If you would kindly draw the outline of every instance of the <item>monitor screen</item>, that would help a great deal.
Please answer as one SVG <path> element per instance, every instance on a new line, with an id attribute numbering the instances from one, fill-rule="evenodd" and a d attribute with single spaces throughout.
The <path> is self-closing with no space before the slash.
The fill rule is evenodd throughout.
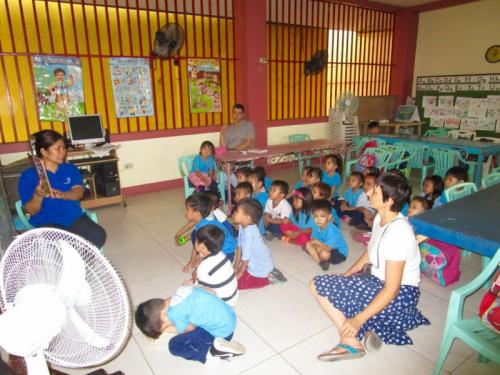
<path id="1" fill-rule="evenodd" d="M 102 126 L 100 114 L 95 114 L 93 115 L 88 115 L 76 116 L 68 117 L 68 121 L 71 139 L 72 144 L 76 145 L 79 144 L 89 144 L 103 142 L 105 141 L 105 134 Z"/>

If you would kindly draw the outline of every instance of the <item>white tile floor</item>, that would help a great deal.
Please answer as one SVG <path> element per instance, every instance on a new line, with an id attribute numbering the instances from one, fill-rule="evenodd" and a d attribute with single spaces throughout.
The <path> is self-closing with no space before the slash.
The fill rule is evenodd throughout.
<path id="1" fill-rule="evenodd" d="M 310 295 L 306 285 L 312 277 L 323 272 L 298 247 L 275 240 L 270 243 L 275 265 L 289 277 L 286 283 L 243 293 L 236 308 L 238 323 L 234 338 L 246 346 L 247 352 L 244 356 L 212 365 L 203 365 L 171 356 L 167 348 L 168 335 L 155 342 L 147 340 L 134 326 L 130 340 L 122 353 L 103 367 L 109 372 L 123 370 L 127 375 L 170 374 L 315 374 L 430 374 L 437 359 L 451 289 L 472 279 L 480 270 L 480 259 L 474 255 L 464 260 L 462 266 L 462 277 L 459 284 L 444 288 L 424 278 L 419 306 L 431 323 L 410 333 L 415 345 L 405 347 L 385 346 L 377 353 L 369 354 L 360 360 L 335 363 L 324 363 L 316 361 L 316 355 L 331 348 L 338 340 L 337 332 Z M 175 247 L 173 235 L 184 222 L 184 191 L 180 188 L 128 198 L 128 207 L 114 206 L 97 210 L 100 222 L 106 229 L 109 236 L 104 251 L 125 279 L 134 306 L 146 299 L 171 295 L 186 278 L 181 269 L 189 257 L 190 246 Z M 477 354 L 460 342 L 455 342 L 446 362 L 444 373 L 461 374 L 500 374 L 500 365 L 478 363 Z M 350 228 L 343 226 L 343 231 L 351 252 L 346 262 L 332 268 L 330 272 L 342 272 L 353 263 L 364 249 L 351 239 Z M 475 314 L 480 296 L 473 296 L 466 304 L 467 313 Z M 276 172 L 270 177 L 295 180 L 295 172 Z M 88 370 L 69 370 L 71 374 L 88 374 Z"/>

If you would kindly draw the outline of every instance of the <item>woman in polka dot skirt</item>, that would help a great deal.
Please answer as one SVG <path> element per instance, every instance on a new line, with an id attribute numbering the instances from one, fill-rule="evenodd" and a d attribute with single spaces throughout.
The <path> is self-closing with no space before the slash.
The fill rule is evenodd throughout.
<path id="1" fill-rule="evenodd" d="M 412 228 L 400 211 L 409 198 L 410 188 L 405 178 L 387 173 L 378 178 L 375 186 L 368 194 L 371 204 L 378 212 L 373 225 L 372 234 L 367 250 L 344 275 L 317 275 L 310 283 L 310 288 L 314 297 L 337 328 L 340 338 L 340 343 L 330 350 L 317 356 L 319 361 L 330 361 L 358 358 L 365 355 L 365 350 L 377 349 L 382 343 L 400 345 L 413 344 L 406 332 L 419 326 L 431 324 L 417 308 L 420 291 L 420 253 Z"/>

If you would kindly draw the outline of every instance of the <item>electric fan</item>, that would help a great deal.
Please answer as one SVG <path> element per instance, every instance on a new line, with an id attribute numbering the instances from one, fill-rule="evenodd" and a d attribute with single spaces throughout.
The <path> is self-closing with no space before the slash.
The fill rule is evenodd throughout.
<path id="1" fill-rule="evenodd" d="M 164 25 L 160 30 L 156 31 L 155 37 L 153 55 L 164 59 L 173 57 L 178 53 L 184 43 L 185 35 L 184 29 L 178 24 L 172 23 Z"/>
<path id="2" fill-rule="evenodd" d="M 91 243 L 78 236 L 58 229 L 42 228 L 31 230 L 16 238 L 7 249 L 0 263 L 0 304 L 3 312 L 0 316 L 0 346 L 10 353 L 25 358 L 29 374 L 49 374 L 45 360 L 56 365 L 72 368 L 96 366 L 108 361 L 122 349 L 128 339 L 131 324 L 129 299 L 124 285 L 112 266 Z"/>
<path id="3" fill-rule="evenodd" d="M 336 108 L 331 109 L 329 118 L 330 128 L 330 138 L 337 139 L 344 141 L 351 141 L 353 136 L 359 136 L 358 118 L 355 114 L 358 108 L 359 102 L 358 98 L 348 91 L 340 94 L 336 101 Z"/>

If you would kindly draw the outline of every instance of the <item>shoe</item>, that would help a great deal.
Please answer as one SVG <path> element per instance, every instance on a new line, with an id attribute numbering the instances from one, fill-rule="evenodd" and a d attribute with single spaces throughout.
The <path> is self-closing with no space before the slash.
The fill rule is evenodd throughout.
<path id="1" fill-rule="evenodd" d="M 382 345 L 383 343 L 379 336 L 373 331 L 370 331 L 365 334 L 364 341 L 364 346 L 367 352 L 368 351 L 378 351 Z"/>
<path id="2" fill-rule="evenodd" d="M 235 341 L 228 341 L 222 338 L 216 337 L 214 342 L 209 352 L 213 357 L 217 357 L 221 359 L 228 359 L 236 356 L 243 355 L 246 351 L 245 347 L 241 344 Z"/>
<path id="3" fill-rule="evenodd" d="M 333 348 L 329 351 L 323 353 L 317 356 L 317 359 L 320 361 L 330 362 L 342 360 L 354 359 L 363 357 L 366 353 L 364 349 L 360 348 L 355 348 L 349 345 L 339 343 L 338 345 Z"/>
<path id="4" fill-rule="evenodd" d="M 264 238 L 268 241 L 272 241 L 274 237 L 273 233 L 272 233 L 268 231 L 266 231 L 264 235 Z"/>
<path id="5" fill-rule="evenodd" d="M 329 270 L 330 262 L 328 261 L 320 261 L 319 264 L 323 271 L 327 271 Z"/>
<path id="6" fill-rule="evenodd" d="M 275 268 L 271 271 L 271 272 L 268 277 L 269 281 L 273 284 L 283 283 L 287 281 L 287 279 L 282 272 Z"/>

